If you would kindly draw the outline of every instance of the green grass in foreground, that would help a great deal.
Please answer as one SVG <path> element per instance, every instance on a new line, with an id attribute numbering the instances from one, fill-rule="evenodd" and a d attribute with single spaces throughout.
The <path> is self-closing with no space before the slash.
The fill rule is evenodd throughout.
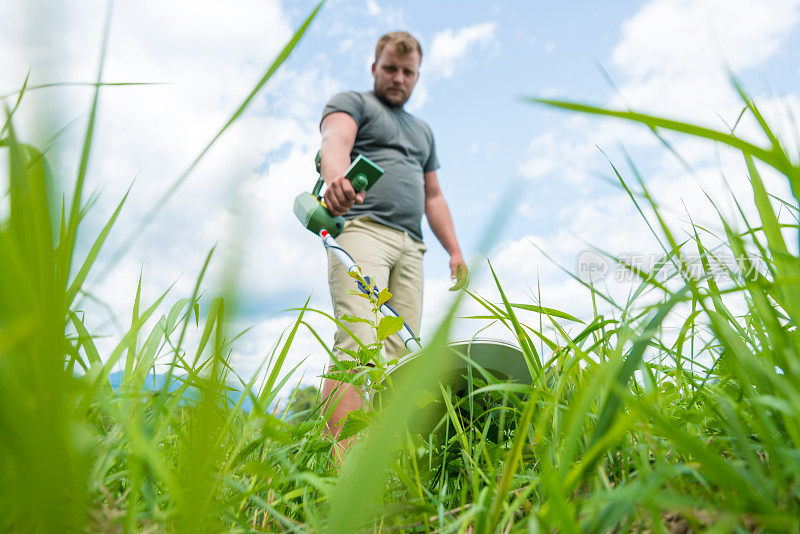
<path id="1" fill-rule="evenodd" d="M 800 262 L 796 254 L 798 229 L 797 198 L 778 199 L 765 189 L 758 169 L 773 166 L 798 192 L 800 169 L 754 105 L 743 93 L 746 109 L 761 125 L 771 145 L 755 146 L 734 135 L 631 112 L 612 111 L 564 102 L 542 101 L 553 106 L 640 122 L 657 132 L 669 129 L 734 147 L 746 161 L 753 196 L 736 204 L 755 203 L 759 220 L 719 218 L 719 234 L 691 224 L 687 234 L 668 227 L 642 179 L 636 194 L 619 172 L 619 181 L 639 208 L 655 215 L 665 255 L 661 272 L 636 272 L 642 283 L 627 302 L 616 302 L 594 286 L 587 289 L 614 312 L 581 324 L 562 312 L 507 300 L 498 281 L 501 303 L 473 295 L 490 317 L 505 324 L 517 338 L 534 373 L 533 384 L 505 384 L 473 368 L 468 396 L 453 397 L 430 380 L 449 355 L 444 346 L 459 299 L 425 350 L 432 363 L 426 374 L 394 386 L 400 394 L 363 418 L 358 440 L 340 474 L 330 460 L 331 444 L 323 437 L 319 403 L 301 418 L 287 420 L 267 411 L 291 375 L 279 380 L 287 352 L 297 335 L 315 335 L 304 323 L 305 307 L 264 366 L 265 384 L 238 383 L 255 404 L 250 414 L 226 401 L 227 385 L 238 380 L 227 360 L 237 335 L 227 330 L 230 312 L 221 296 L 204 302 L 198 296 L 207 263 L 201 268 L 194 295 L 176 300 L 149 332 L 142 330 L 171 296 L 144 303 L 137 298 L 129 330 L 110 354 L 100 354 L 82 318 L 81 288 L 124 202 L 114 213 L 84 260 L 75 257 L 74 242 L 85 212 L 81 191 L 92 138 L 93 107 L 76 187 L 69 207 L 50 202 L 55 183 L 43 154 L 16 139 L 10 110 L 0 133 L 0 149 L 9 151 L 9 214 L 0 225 L 0 525 L 2 531 L 103 531 L 107 530 L 401 532 L 669 531 L 673 529 L 795 531 L 800 527 L 800 333 Z M 146 392 L 142 387 L 156 360 L 170 360 L 181 389 Z M 438 405 L 443 416 L 430 434 L 405 429 L 419 404 Z M 743 259 L 723 287 L 711 276 L 714 260 L 727 252 Z M 225 131 L 296 44 L 316 10 L 216 138 Z M 124 383 L 114 392 L 107 374 L 119 362 L 124 362 Z M 539 313 L 539 324 L 522 324 L 517 315 L 520 309 Z M 687 252 L 702 254 L 702 273 L 686 264 Z M 187 388 L 196 388 L 200 398 L 189 404 L 178 402 Z M 201 341 L 191 348 L 183 342 L 195 328 Z M 678 323 L 677 336 L 663 328 L 665 320 Z M 775 209 L 788 213 L 791 225 L 779 220 Z"/>

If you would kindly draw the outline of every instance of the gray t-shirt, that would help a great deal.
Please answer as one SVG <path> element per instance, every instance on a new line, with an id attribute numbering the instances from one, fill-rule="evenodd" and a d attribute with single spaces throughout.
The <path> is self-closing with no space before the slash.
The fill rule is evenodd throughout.
<path id="1" fill-rule="evenodd" d="M 322 119 L 334 112 L 345 112 L 355 120 L 358 129 L 350 160 L 361 154 L 369 158 L 384 170 L 384 174 L 366 194 L 364 204 L 356 204 L 345 216 L 346 220 L 366 216 L 384 225 L 407 232 L 414 239 L 422 243 L 421 221 L 424 210 L 424 184 L 423 173 L 433 171 L 439 168 L 432 131 L 425 122 L 401 109 L 385 105 L 372 91 L 362 92 L 348 91 L 333 96 L 323 110 Z"/>

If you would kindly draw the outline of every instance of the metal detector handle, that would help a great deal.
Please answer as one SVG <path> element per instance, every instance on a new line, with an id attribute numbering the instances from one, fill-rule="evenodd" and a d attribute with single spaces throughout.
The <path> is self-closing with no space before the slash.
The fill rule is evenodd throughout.
<path id="1" fill-rule="evenodd" d="M 320 176 L 315 184 L 315 185 L 311 192 L 312 195 L 318 198 L 320 198 L 320 193 L 322 188 L 324 184 L 324 179 Z"/>
<path id="2" fill-rule="evenodd" d="M 356 192 L 360 192 L 366 188 L 368 184 L 368 179 L 365 174 L 360 173 L 350 178 L 351 184 Z M 320 176 L 311 192 L 312 195 L 320 199 L 321 188 L 325 185 L 322 177 Z"/>
<path id="3" fill-rule="evenodd" d="M 325 184 L 323 178 L 319 176 L 311 193 L 305 192 L 298 195 L 295 199 L 293 209 L 296 216 L 305 228 L 318 235 L 321 230 L 325 229 L 334 236 L 338 236 L 344 228 L 345 220 L 343 216 L 335 216 L 331 214 L 320 193 Z M 347 170 L 345 176 L 352 184 L 356 192 L 367 190 L 378 180 L 383 173 L 381 168 L 362 155 L 358 155 Z M 321 164 L 319 153 L 318 152 L 315 162 L 318 172 Z"/>

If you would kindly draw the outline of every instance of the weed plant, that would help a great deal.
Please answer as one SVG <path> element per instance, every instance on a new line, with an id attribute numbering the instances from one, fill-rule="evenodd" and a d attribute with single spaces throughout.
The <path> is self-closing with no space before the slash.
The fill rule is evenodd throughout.
<path id="1" fill-rule="evenodd" d="M 78 174 L 69 203 L 53 202 L 56 182 L 42 153 L 16 138 L 13 109 L 7 110 L 0 138 L 0 149 L 8 151 L 8 215 L 0 223 L 0 528 L 4 531 L 107 531 L 432 532 L 797 531 L 800 526 L 800 332 L 800 262 L 797 251 L 800 168 L 751 100 L 740 90 L 745 111 L 758 121 L 770 144 L 751 144 L 734 134 L 628 111 L 616 111 L 565 102 L 538 100 L 547 105 L 637 122 L 658 133 L 669 129 L 738 149 L 748 170 L 753 199 L 733 198 L 740 211 L 736 220 L 719 216 L 719 234 L 692 224 L 688 239 L 679 239 L 631 162 L 638 193 L 614 166 L 615 174 L 639 210 L 652 212 L 665 253 L 661 265 L 651 272 L 634 269 L 641 285 L 624 303 L 587 284 L 590 295 L 614 311 L 583 323 L 559 310 L 509 301 L 496 274 L 499 302 L 462 291 L 421 355 L 431 362 L 426 371 L 390 386 L 396 394 L 347 431 L 359 437 L 340 470 L 331 460 L 331 443 L 324 437 L 321 402 L 294 419 L 269 410 L 293 375 L 284 368 L 287 353 L 297 335 L 317 335 L 305 322 L 306 306 L 264 364 L 263 384 L 239 379 L 228 361 L 237 334 L 229 331 L 230 305 L 226 298 L 200 299 L 200 289 L 211 254 L 201 268 L 193 295 L 176 300 L 148 332 L 143 330 L 168 301 L 168 293 L 146 304 L 137 296 L 128 330 L 110 353 L 101 354 L 83 319 L 81 289 L 122 207 L 123 199 L 83 259 L 76 258 L 75 237 L 88 210 L 81 193 L 93 137 L 94 111 L 103 80 L 98 77 Z M 452 355 L 447 346 L 450 321 L 463 298 L 472 298 L 514 334 L 533 378 L 530 384 L 510 383 L 472 366 L 467 374 L 468 392 L 456 394 L 434 379 Z M 314 11 L 244 102 L 177 182 L 175 188 L 238 116 L 291 51 L 315 15 Z M 771 166 L 789 182 L 794 198 L 779 199 L 765 188 L 759 171 Z M 724 287 L 713 277 L 712 261 L 726 252 L 741 260 Z M 172 361 L 165 385 L 152 392 L 142 386 L 157 361 Z M 441 411 L 422 432 L 406 423 L 419 418 L 419 408 L 434 401 Z M 112 389 L 108 373 L 120 362 L 124 368 L 122 385 Z M 369 368 L 371 383 L 387 384 L 386 367 Z M 546 327 L 520 321 L 519 310 L 536 312 Z M 664 335 L 666 318 L 681 320 L 678 337 Z M 691 269 L 685 251 L 700 251 L 702 272 Z M 745 202 L 757 207 L 758 220 L 746 217 Z M 200 336 L 196 347 L 184 343 L 195 328 Z M 730 306 L 733 295 L 747 304 L 742 310 Z M 231 383 L 245 394 L 232 402 Z M 249 413 L 241 409 L 246 398 L 254 404 Z M 675 272 L 664 280 L 664 266 Z"/>

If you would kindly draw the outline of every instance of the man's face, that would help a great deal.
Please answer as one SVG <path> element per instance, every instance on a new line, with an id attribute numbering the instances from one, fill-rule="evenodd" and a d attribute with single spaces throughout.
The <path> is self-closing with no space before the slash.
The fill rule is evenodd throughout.
<path id="1" fill-rule="evenodd" d="M 402 107 L 409 98 L 419 77 L 420 56 L 416 50 L 406 54 L 399 54 L 396 50 L 394 45 L 390 43 L 384 47 L 377 61 L 372 66 L 372 72 L 374 79 L 374 91 L 376 95 L 389 105 L 395 107 Z"/>

